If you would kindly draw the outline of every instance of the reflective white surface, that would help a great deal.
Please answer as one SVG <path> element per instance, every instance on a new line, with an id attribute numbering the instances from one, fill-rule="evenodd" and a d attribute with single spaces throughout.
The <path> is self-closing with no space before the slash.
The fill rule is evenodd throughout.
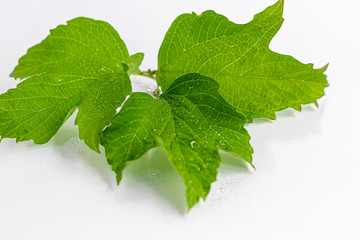
<path id="1" fill-rule="evenodd" d="M 219 170 L 218 181 L 214 184 L 206 202 L 197 205 L 188 214 L 185 209 L 184 186 L 161 150 L 153 150 L 126 170 L 120 186 L 116 185 L 114 174 L 106 163 L 104 155 L 93 152 L 78 139 L 77 127 L 73 126 L 74 117 L 70 118 L 53 139 L 46 145 L 33 145 L 31 141 L 17 144 L 13 139 L 4 139 L 0 145 L 0 239 L 172 239 L 359 239 L 360 207 L 360 163 L 359 150 L 360 123 L 359 34 L 359 1 L 311 0 L 296 1 L 286 0 L 285 4 L 284 25 L 271 44 L 271 50 L 291 55 L 305 63 L 313 62 L 317 68 L 330 63 L 327 73 L 330 87 L 326 89 L 326 96 L 319 101 L 319 110 L 312 105 L 304 106 L 301 113 L 291 110 L 279 112 L 277 121 L 257 120 L 254 124 L 247 126 L 255 152 L 254 157 L 255 171 L 242 162 L 227 154 L 223 154 L 225 160 Z M 114 1 L 48 1 L 43 0 L 25 1 L 4 1 L 0 10 L 1 35 L 0 40 L 0 93 L 4 92 L 19 83 L 8 77 L 19 57 L 23 55 L 29 47 L 41 41 L 48 33 L 49 29 L 74 17 L 85 16 L 108 21 L 117 29 L 132 53 L 143 51 L 146 55 L 141 69 L 157 69 L 157 52 L 166 31 L 175 17 L 184 12 L 194 11 L 198 13 L 206 9 L 212 9 L 227 16 L 230 20 L 241 23 L 251 20 L 252 16 L 274 2 L 265 0 L 249 1 L 192 1 L 188 0 L 180 1 Z M 152 80 L 133 77 L 134 91 L 147 91 L 155 86 Z"/>

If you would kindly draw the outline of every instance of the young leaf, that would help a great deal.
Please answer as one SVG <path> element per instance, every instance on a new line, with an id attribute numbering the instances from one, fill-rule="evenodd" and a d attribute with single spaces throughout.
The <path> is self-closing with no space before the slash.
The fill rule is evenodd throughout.
<path id="1" fill-rule="evenodd" d="M 67 22 L 67 25 L 61 25 L 51 31 L 50 35 L 39 44 L 29 49 L 26 55 L 21 58 L 18 65 L 11 74 L 12 77 L 23 79 L 28 78 L 13 89 L 0 96 L 0 134 L 2 138 L 16 138 L 18 142 L 32 139 L 36 143 L 45 143 L 55 134 L 67 118 L 77 107 L 79 111 L 75 122 L 79 127 L 80 138 L 85 140 L 86 144 L 95 151 L 99 151 L 100 136 L 104 127 L 108 124 L 110 120 L 127 95 L 131 94 L 131 85 L 128 74 L 137 72 L 144 55 L 140 53 L 130 56 L 123 41 L 115 30 L 106 22 L 80 17 Z"/>
<path id="2" fill-rule="evenodd" d="M 236 24 L 230 21 L 225 17 L 212 11 L 206 11 L 199 15 L 194 14 L 181 14 L 172 24 L 166 35 L 159 51 L 158 60 L 157 82 L 165 91 L 176 78 L 187 73 L 195 72 L 212 78 L 220 84 L 220 93 L 230 104 L 234 106 L 250 120 L 262 117 L 275 119 L 275 112 L 290 107 L 300 110 L 301 104 L 316 103 L 317 99 L 324 95 L 324 89 L 328 84 L 323 73 L 327 68 L 314 69 L 312 64 L 303 64 L 291 56 L 283 55 L 273 52 L 268 47 L 271 40 L 282 25 L 283 0 L 279 0 L 277 3 L 256 15 L 253 20 L 246 24 Z"/>
<path id="3" fill-rule="evenodd" d="M 221 161 L 218 151 L 219 149 L 237 154 L 251 164 L 253 151 L 249 143 L 250 137 L 244 127 L 247 119 L 233 107 L 228 104 L 218 93 L 219 85 L 213 79 L 197 74 L 188 74 L 175 80 L 167 90 L 156 99 L 145 93 L 133 93 L 123 106 L 120 112 L 112 119 L 111 124 L 104 132 L 101 144 L 105 146 L 108 162 L 116 173 L 118 182 L 121 180 L 122 172 L 128 162 L 137 159 L 147 151 L 152 148 L 159 145 L 163 147 L 176 170 L 181 176 L 186 186 L 186 194 L 189 208 L 198 202 L 199 198 L 205 199 L 210 189 L 210 184 L 216 180 L 217 169 Z"/>

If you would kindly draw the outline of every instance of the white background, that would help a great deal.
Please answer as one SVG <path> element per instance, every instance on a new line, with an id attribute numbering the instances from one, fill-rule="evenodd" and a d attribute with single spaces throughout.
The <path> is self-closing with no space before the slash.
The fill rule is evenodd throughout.
<path id="1" fill-rule="evenodd" d="M 116 187 L 114 175 L 106 163 L 104 155 L 92 152 L 77 138 L 77 127 L 73 126 L 73 117 L 47 145 L 33 145 L 31 141 L 17 144 L 13 139 L 5 139 L 0 145 L 0 239 L 8 240 L 17 239 L 168 239 L 360 239 L 360 159 L 359 155 L 360 137 L 360 83 L 359 75 L 360 33 L 359 1 L 311 0 L 286 0 L 284 13 L 285 23 L 269 47 L 276 52 L 292 55 L 304 63 L 313 62 L 317 68 L 330 63 L 327 73 L 330 87 L 326 89 L 326 95 L 319 102 L 321 108 L 317 109 L 312 105 L 304 106 L 301 113 L 288 109 L 277 114 L 278 121 L 259 121 L 247 127 L 252 137 L 251 143 L 255 150 L 254 159 L 256 171 L 228 155 L 224 155 L 224 162 L 219 170 L 218 181 L 212 185 L 212 189 L 205 203 L 201 203 L 188 213 L 185 209 L 184 187 L 161 151 L 153 151 L 127 169 L 121 185 Z M 238 23 L 244 23 L 251 20 L 254 14 L 273 4 L 274 0 L 239 1 L 219 0 L 146 1 L 132 0 L 101 1 L 89 0 L 80 1 L 70 0 L 55 1 L 43 0 L 22 1 L 14 0 L 3 0 L 0 9 L 0 93 L 16 86 L 17 82 L 8 76 L 27 49 L 47 36 L 50 29 L 74 17 L 85 16 L 107 21 L 117 29 L 127 45 L 131 54 L 140 51 L 146 53 L 142 69 L 157 69 L 157 52 L 167 29 L 175 18 L 181 13 L 194 11 L 198 13 L 210 8 Z M 147 90 L 155 85 L 150 81 L 137 78 L 134 82 L 135 90 Z"/>

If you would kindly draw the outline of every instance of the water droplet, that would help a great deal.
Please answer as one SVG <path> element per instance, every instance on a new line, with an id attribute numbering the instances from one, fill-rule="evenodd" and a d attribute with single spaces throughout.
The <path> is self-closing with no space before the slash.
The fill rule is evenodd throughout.
<path id="1" fill-rule="evenodd" d="M 155 168 L 151 169 L 147 169 L 147 170 L 143 172 L 143 176 L 142 177 L 144 182 L 150 185 L 156 185 L 160 184 L 160 183 L 162 179 L 162 174 L 160 170 L 158 169 L 154 169 Z"/>

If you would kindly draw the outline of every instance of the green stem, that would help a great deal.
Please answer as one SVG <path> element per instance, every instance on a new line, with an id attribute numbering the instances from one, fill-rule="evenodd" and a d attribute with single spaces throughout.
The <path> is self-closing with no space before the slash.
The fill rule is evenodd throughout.
<path id="1" fill-rule="evenodd" d="M 155 98 L 160 98 L 161 92 L 160 88 L 158 85 L 157 88 L 153 91 L 152 95 L 153 93 L 153 96 L 157 97 Z"/>
<path id="2" fill-rule="evenodd" d="M 156 80 L 156 74 L 157 70 L 153 70 L 149 69 L 146 71 L 141 71 L 138 73 L 134 75 L 144 76 L 150 78 L 154 80 Z"/>

